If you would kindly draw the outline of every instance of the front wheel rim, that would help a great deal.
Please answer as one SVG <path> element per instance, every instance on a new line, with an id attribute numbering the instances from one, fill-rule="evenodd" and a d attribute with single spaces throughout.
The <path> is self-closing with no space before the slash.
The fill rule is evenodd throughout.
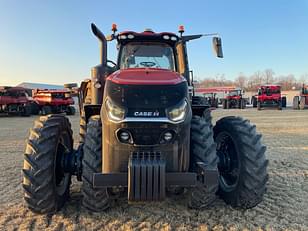
<path id="1" fill-rule="evenodd" d="M 217 154 L 219 158 L 218 168 L 220 175 L 219 177 L 220 185 L 224 191 L 230 191 L 234 190 L 237 186 L 239 180 L 240 172 L 240 164 L 238 154 L 233 140 L 229 133 L 225 132 L 220 132 L 216 138 L 217 148 Z"/>
<path id="2" fill-rule="evenodd" d="M 55 181 L 54 179 L 55 189 L 58 196 L 63 196 L 65 193 L 67 189 L 67 185 L 69 184 L 70 178 L 70 174 L 65 172 L 64 173 L 63 162 L 64 156 L 67 152 L 67 146 L 66 148 L 62 139 L 60 139 L 59 143 L 56 150 L 56 156 L 54 170 Z"/>

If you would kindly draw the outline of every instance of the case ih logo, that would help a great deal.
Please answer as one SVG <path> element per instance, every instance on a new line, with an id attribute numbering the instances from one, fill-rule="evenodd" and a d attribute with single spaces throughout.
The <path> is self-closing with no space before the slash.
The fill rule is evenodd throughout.
<path id="1" fill-rule="evenodd" d="M 157 111 L 153 112 L 134 112 L 134 116 L 137 117 L 159 117 L 159 112 Z"/>

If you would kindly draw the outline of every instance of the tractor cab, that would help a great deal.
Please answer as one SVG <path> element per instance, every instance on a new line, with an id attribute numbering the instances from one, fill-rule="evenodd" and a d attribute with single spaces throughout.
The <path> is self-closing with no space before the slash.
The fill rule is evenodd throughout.
<path id="1" fill-rule="evenodd" d="M 264 85 L 266 86 L 261 86 L 258 90 L 258 95 L 261 96 L 261 95 L 268 96 L 275 96 L 280 97 L 281 93 L 281 86 L 277 85 Z"/>
<path id="2" fill-rule="evenodd" d="M 304 85 L 304 83 L 302 87 L 301 94 L 304 96 L 308 96 L 308 85 Z"/>
<path id="3" fill-rule="evenodd" d="M 244 92 L 242 91 L 244 90 L 237 88 L 239 89 L 230 90 L 228 93 L 227 97 L 233 98 L 234 97 L 241 97 Z"/>
<path id="4" fill-rule="evenodd" d="M 122 34 L 118 36 L 118 44 L 120 44 L 120 48 L 118 61 L 119 69 L 138 68 L 149 68 L 164 69 L 173 71 L 177 71 L 174 52 L 173 47 L 174 49 L 175 43 L 178 39 L 176 35 L 170 35 L 161 33 L 157 34 L 147 31 L 149 32 L 127 34 Z M 165 38 L 173 38 L 173 41 L 166 42 Z M 144 41 L 140 40 L 144 37 Z M 132 40 L 130 41 L 122 41 L 124 40 Z M 132 39 L 127 39 L 130 37 Z"/>

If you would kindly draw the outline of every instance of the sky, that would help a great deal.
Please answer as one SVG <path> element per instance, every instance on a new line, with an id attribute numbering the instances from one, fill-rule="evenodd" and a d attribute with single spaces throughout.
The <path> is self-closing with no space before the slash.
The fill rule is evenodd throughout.
<path id="1" fill-rule="evenodd" d="M 218 32 L 222 38 L 224 58 L 220 60 L 214 56 L 211 44 L 211 39 L 207 38 L 191 41 L 188 46 L 190 67 L 198 79 L 220 75 L 224 74 L 226 79 L 235 79 L 240 73 L 250 75 L 257 71 L 272 68 L 276 75 L 294 74 L 298 78 L 308 72 L 308 0 L 299 0 L 295 1 L 287 0 L 236 0 L 230 1 L 226 0 L 174 1 L 159 0 L 125 1 L 83 1 L 79 0 L 53 1 L 34 1 L 0 0 L 0 85 L 13 85 L 23 82 L 32 82 L 56 84 L 61 84 L 69 82 L 80 82 L 84 79 L 90 77 L 90 69 L 99 63 L 99 47 L 98 42 L 91 32 L 90 23 L 94 22 L 106 34 L 111 33 L 111 23 L 117 23 L 119 31 L 129 30 L 142 31 L 146 28 L 151 28 L 157 32 L 168 31 L 177 33 L 178 25 L 185 25 L 185 35 L 193 34 Z M 108 55 L 111 60 L 116 60 L 115 43 L 108 45 Z"/>

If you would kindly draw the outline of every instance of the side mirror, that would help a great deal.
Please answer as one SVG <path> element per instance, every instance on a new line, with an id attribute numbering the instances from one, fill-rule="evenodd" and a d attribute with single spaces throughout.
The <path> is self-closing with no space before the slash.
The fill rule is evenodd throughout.
<path id="1" fill-rule="evenodd" d="M 220 37 L 213 37 L 213 38 L 212 42 L 215 53 L 218 58 L 223 58 L 222 44 L 221 39 Z"/>
<path id="2" fill-rule="evenodd" d="M 189 73 L 189 85 L 194 85 L 194 79 L 193 70 L 190 70 Z"/>

